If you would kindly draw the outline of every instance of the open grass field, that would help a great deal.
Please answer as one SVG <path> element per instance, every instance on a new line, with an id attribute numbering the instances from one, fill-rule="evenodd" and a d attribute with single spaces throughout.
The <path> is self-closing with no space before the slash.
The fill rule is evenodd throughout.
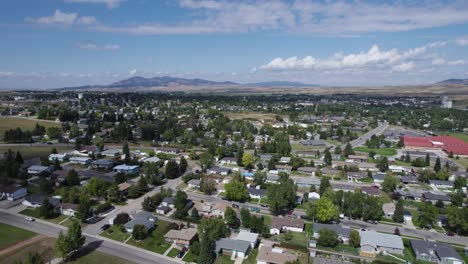
<path id="1" fill-rule="evenodd" d="M 25 240 L 29 239 L 35 236 L 37 234 L 36 233 L 9 225 L 1 223 L 0 224 L 0 249 L 2 249 L 22 241 Z"/>
<path id="2" fill-rule="evenodd" d="M 370 153 L 368 152 L 374 151 L 376 154 L 384 156 L 392 156 L 397 154 L 397 153 L 396 149 L 392 148 L 380 148 L 376 149 L 364 147 L 357 147 L 353 149 L 360 152 Z"/>
<path id="3" fill-rule="evenodd" d="M 18 263 L 26 260 L 28 254 L 32 254 L 37 253 L 47 262 L 54 259 L 54 253 L 53 249 L 55 240 L 56 239 L 47 237 L 43 237 L 33 243 L 26 244 L 15 249 L 11 251 L 0 255 L 0 264 L 5 264 Z"/>
<path id="4" fill-rule="evenodd" d="M 441 135 L 447 135 L 457 138 L 464 140 L 466 142 L 468 142 L 468 134 L 464 133 L 447 132 L 443 132 L 445 133 L 441 133 Z"/>
<path id="5" fill-rule="evenodd" d="M 183 261 L 191 263 L 193 262 L 196 263 L 197 261 L 197 255 L 193 254 L 192 251 L 189 250 L 185 255 L 183 258 Z"/>
<path id="6" fill-rule="evenodd" d="M 170 229 L 170 223 L 162 220 L 158 220 L 156 224 L 156 228 L 150 233 L 148 237 L 141 241 L 137 241 L 132 238 L 128 241 L 128 245 L 129 244 L 149 250 L 155 252 L 159 254 L 163 254 L 171 245 L 164 240 L 164 236 Z"/>
<path id="7" fill-rule="evenodd" d="M 51 151 L 54 147 L 55 146 L 51 145 L 35 146 L 25 145 L 10 147 L 12 146 L 4 146 L 0 145 L 0 153 L 4 153 L 10 149 L 15 152 L 18 151 L 20 152 L 24 160 L 38 157 L 48 157 L 48 156 L 51 152 Z M 74 149 L 72 145 L 69 146 L 71 147 L 55 147 L 58 152 L 69 151 Z"/>
<path id="8" fill-rule="evenodd" d="M 82 256 L 75 260 L 67 262 L 67 263 L 72 264 L 132 264 L 132 262 L 110 255 L 100 252 L 97 251 L 93 251 L 89 253 Z"/>
<path id="9" fill-rule="evenodd" d="M 50 127 L 59 127 L 60 123 L 52 121 L 46 120 L 37 120 L 29 118 L 16 117 L 4 116 L 0 116 L 0 138 L 3 138 L 4 132 L 10 129 L 14 129 L 18 127 L 22 129 L 23 130 L 31 130 L 35 128 L 36 123 L 47 128 Z"/>
<path id="10" fill-rule="evenodd" d="M 39 212 L 38 208 L 34 209 L 26 209 L 18 213 L 40 219 L 56 224 L 58 224 L 67 218 L 67 216 L 63 215 L 58 215 L 57 217 L 48 219 L 43 218 L 39 216 Z"/>

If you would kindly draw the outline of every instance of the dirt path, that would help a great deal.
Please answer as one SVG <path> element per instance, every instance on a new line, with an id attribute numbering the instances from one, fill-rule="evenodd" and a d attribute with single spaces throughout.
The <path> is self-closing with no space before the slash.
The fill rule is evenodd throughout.
<path id="1" fill-rule="evenodd" d="M 6 254 L 19 249 L 30 244 L 38 242 L 48 237 L 44 236 L 45 235 L 38 235 L 26 240 L 22 241 L 12 245 L 6 248 L 0 250 L 0 255 Z"/>

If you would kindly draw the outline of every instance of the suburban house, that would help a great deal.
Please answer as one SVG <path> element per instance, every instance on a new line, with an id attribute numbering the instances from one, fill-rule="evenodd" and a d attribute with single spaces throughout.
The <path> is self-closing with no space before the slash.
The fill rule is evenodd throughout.
<path id="1" fill-rule="evenodd" d="M 127 195 L 128 191 L 128 189 L 132 186 L 131 184 L 127 182 L 123 182 L 123 183 L 118 184 L 118 188 L 120 196 L 121 195 Z"/>
<path id="2" fill-rule="evenodd" d="M 110 149 L 106 150 L 100 153 L 104 156 L 109 157 L 110 157 L 114 158 L 119 156 L 120 154 L 121 156 L 121 150 L 119 149 Z"/>
<path id="3" fill-rule="evenodd" d="M 318 170 L 318 168 L 312 167 L 300 167 L 296 170 L 299 172 L 310 174 L 313 176 L 315 176 L 315 175 Z"/>
<path id="4" fill-rule="evenodd" d="M 451 197 L 447 195 L 443 194 L 437 194 L 429 192 L 426 192 L 422 194 L 424 199 L 424 201 L 428 201 L 434 204 L 438 202 L 439 201 L 443 202 L 445 204 L 450 204 L 451 202 Z"/>
<path id="5" fill-rule="evenodd" d="M 281 157 L 279 161 L 278 162 L 282 164 L 287 164 L 291 161 L 291 157 Z"/>
<path id="6" fill-rule="evenodd" d="M 378 172 L 372 174 L 372 178 L 374 182 L 374 183 L 378 183 L 379 184 L 383 183 L 384 179 L 387 175 L 386 173 Z"/>
<path id="7" fill-rule="evenodd" d="M 410 175 L 412 176 L 408 176 L 402 177 L 401 176 L 400 181 L 405 184 L 415 184 L 419 183 L 419 181 L 417 177 Z"/>
<path id="8" fill-rule="evenodd" d="M 269 183 L 275 183 L 275 184 L 279 182 L 279 175 L 275 174 L 273 174 L 269 173 L 268 175 L 267 173 L 266 182 Z"/>
<path id="9" fill-rule="evenodd" d="M 249 188 L 248 189 L 248 190 L 250 198 L 259 199 L 261 199 L 266 194 L 266 190 L 265 189 Z"/>
<path id="10" fill-rule="evenodd" d="M 53 154 L 50 154 L 48 158 L 49 160 L 49 161 L 53 162 L 53 161 L 57 160 L 61 162 L 63 162 L 69 159 L 69 154 L 67 153 L 56 154 L 52 153 Z"/>
<path id="11" fill-rule="evenodd" d="M 143 162 L 146 163 L 156 163 L 160 161 L 161 161 L 158 157 L 154 156 L 155 157 L 149 157 L 144 159 Z"/>
<path id="12" fill-rule="evenodd" d="M 335 169 L 326 168 L 322 168 L 321 171 L 323 176 L 333 177 L 335 176 L 339 176 L 342 172 L 341 170 Z"/>
<path id="13" fill-rule="evenodd" d="M 215 246 L 216 246 L 215 251 L 218 256 L 221 252 L 221 254 L 231 256 L 231 258 L 235 258 L 239 257 L 242 258 L 246 258 L 251 247 L 249 242 L 245 241 L 232 239 L 228 238 L 223 238 L 221 239 L 216 241 Z"/>
<path id="14" fill-rule="evenodd" d="M 166 206 L 172 209 L 175 207 L 174 200 L 174 198 L 172 197 L 165 197 L 161 203 L 162 206 Z"/>
<path id="15" fill-rule="evenodd" d="M 433 187 L 442 188 L 453 188 L 454 184 L 454 183 L 450 181 L 438 180 L 429 180 L 429 185 Z"/>
<path id="16" fill-rule="evenodd" d="M 338 240 L 342 241 L 341 242 L 346 244 L 349 243 L 349 238 L 351 230 L 349 227 L 346 227 L 335 224 L 326 224 L 314 223 L 313 230 L 314 233 L 313 236 L 318 239 L 320 235 L 319 234 L 320 230 L 324 229 L 328 229 L 334 231 L 338 236 Z"/>
<path id="17" fill-rule="evenodd" d="M 378 186 L 362 186 L 361 189 L 362 193 L 372 196 L 376 197 L 380 196 L 380 191 Z"/>
<path id="18" fill-rule="evenodd" d="M 347 172 L 347 178 L 349 182 L 351 182 L 362 179 L 367 177 L 367 172 L 359 171 L 357 172 Z"/>
<path id="19" fill-rule="evenodd" d="M 27 171 L 29 173 L 27 174 L 38 175 L 44 173 L 48 173 L 52 172 L 52 169 L 50 167 L 37 165 L 33 165 L 29 167 Z"/>
<path id="20" fill-rule="evenodd" d="M 292 169 L 292 166 L 286 165 L 276 165 L 276 169 L 278 173 L 280 172 L 291 173 Z"/>
<path id="21" fill-rule="evenodd" d="M 0 200 L 6 199 L 10 201 L 13 201 L 23 197 L 27 195 L 27 189 L 23 187 L 15 186 L 0 186 Z"/>
<path id="22" fill-rule="evenodd" d="M 382 209 L 384 213 L 384 217 L 390 218 L 393 217 L 396 206 L 395 205 L 393 202 L 389 202 L 382 205 Z"/>
<path id="23" fill-rule="evenodd" d="M 114 166 L 114 162 L 112 160 L 108 159 L 99 159 L 101 160 L 97 160 L 92 163 L 92 167 L 95 169 L 104 170 L 110 170 Z"/>
<path id="24" fill-rule="evenodd" d="M 220 164 L 229 165 L 237 165 L 237 158 L 231 157 L 225 157 L 220 160 L 219 161 Z"/>
<path id="25" fill-rule="evenodd" d="M 237 235 L 235 239 L 236 240 L 246 241 L 250 243 L 250 247 L 253 249 L 256 247 L 259 240 L 258 235 L 260 234 L 241 230 Z"/>
<path id="26" fill-rule="evenodd" d="M 361 239 L 360 244 L 360 255 L 367 257 L 373 257 L 384 252 L 392 254 L 396 254 L 403 255 L 404 245 L 401 237 L 396 235 L 387 234 L 381 233 L 374 231 L 359 231 Z"/>
<path id="27" fill-rule="evenodd" d="M 197 238 L 197 234 L 198 230 L 195 228 L 187 228 L 189 229 L 184 229 L 178 230 L 172 229 L 164 235 L 165 242 L 174 243 L 178 246 L 182 247 L 186 246 L 186 247 L 190 246 L 193 241 Z"/>
<path id="28" fill-rule="evenodd" d="M 196 203 L 194 207 L 198 210 L 200 216 L 205 217 L 219 217 L 224 218 L 224 213 L 226 209 L 227 205 L 224 203 Z"/>
<path id="29" fill-rule="evenodd" d="M 361 162 L 357 164 L 360 171 L 366 171 L 377 172 L 379 170 L 376 165 L 376 164 L 373 163 Z"/>
<path id="30" fill-rule="evenodd" d="M 180 153 L 180 149 L 176 148 L 166 147 L 157 147 L 154 149 L 155 153 L 160 153 L 171 154 L 176 155 Z"/>
<path id="31" fill-rule="evenodd" d="M 282 232 L 284 231 L 303 232 L 304 228 L 304 221 L 300 219 L 289 218 L 281 217 L 273 217 L 272 219 L 272 223 L 270 229 L 270 234 L 278 235 Z"/>
<path id="32" fill-rule="evenodd" d="M 157 217 L 150 213 L 150 212 L 143 211 L 138 213 L 133 217 L 133 219 L 128 222 L 124 225 L 126 231 L 129 233 L 133 232 L 133 229 L 135 225 L 141 225 L 145 226 L 148 231 L 154 228 L 155 222 L 157 221 Z"/>
<path id="33" fill-rule="evenodd" d="M 156 208 L 156 213 L 162 215 L 164 215 L 171 211 L 171 208 L 167 206 L 166 206 L 161 205 Z"/>
<path id="34" fill-rule="evenodd" d="M 119 165 L 114 167 L 113 170 L 114 172 L 128 174 L 134 174 L 139 173 L 139 166 L 135 165 L 130 165 L 122 164 L 124 165 Z"/>
<path id="35" fill-rule="evenodd" d="M 201 180 L 199 179 L 191 179 L 191 180 L 187 182 L 188 186 L 192 188 L 199 188 L 200 186 L 200 184 Z"/>
<path id="36" fill-rule="evenodd" d="M 261 245 L 258 252 L 257 257 L 257 264 L 284 264 L 288 262 L 292 262 L 298 260 L 298 255 L 294 254 L 288 252 L 284 249 L 276 247 L 273 247 L 265 245 Z"/>
<path id="37" fill-rule="evenodd" d="M 443 243 L 421 240 L 410 240 L 411 246 L 416 256 L 417 260 L 430 262 L 444 264 L 463 264 L 464 260 L 451 245 Z"/>
<path id="38" fill-rule="evenodd" d="M 31 207 L 36 208 L 40 207 L 45 199 L 48 198 L 50 203 L 55 207 L 56 207 L 60 204 L 60 200 L 56 198 L 52 197 L 50 198 L 45 195 L 41 194 L 34 194 L 24 198 L 26 199 L 22 201 L 22 204 L 28 207 Z"/>
<path id="39" fill-rule="evenodd" d="M 78 207 L 78 204 L 66 203 L 60 203 L 60 205 L 58 207 L 60 211 L 61 214 L 68 216 L 74 216 L 77 211 Z"/>
<path id="40" fill-rule="evenodd" d="M 85 157 L 71 157 L 70 159 L 70 163 L 75 164 L 77 164 L 87 166 L 91 164 L 93 160 L 91 158 Z"/>
<path id="41" fill-rule="evenodd" d="M 227 176 L 231 171 L 231 170 L 227 168 L 219 167 L 215 166 L 208 169 L 207 172 L 209 174 L 213 174 Z"/>
<path id="42" fill-rule="evenodd" d="M 368 157 L 363 155 L 350 155 L 346 158 L 349 160 L 351 160 L 355 162 L 361 162 L 359 163 L 366 162 L 368 161 Z"/>

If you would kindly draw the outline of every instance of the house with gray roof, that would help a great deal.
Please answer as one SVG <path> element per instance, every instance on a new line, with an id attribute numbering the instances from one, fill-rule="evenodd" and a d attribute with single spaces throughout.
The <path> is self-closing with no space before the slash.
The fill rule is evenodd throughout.
<path id="1" fill-rule="evenodd" d="M 36 208 L 40 207 L 45 199 L 47 198 L 51 204 L 55 207 L 56 207 L 60 204 L 60 200 L 56 198 L 52 197 L 49 197 L 43 194 L 33 194 L 29 196 L 25 198 L 26 199 L 22 201 L 22 204 L 28 207 L 31 207 Z"/>
<path id="2" fill-rule="evenodd" d="M 465 263 L 463 259 L 451 245 L 443 243 L 421 240 L 411 240 L 410 243 L 413 250 L 416 256 L 417 260 L 443 264 L 460 264 Z"/>
<path id="3" fill-rule="evenodd" d="M 108 159 L 99 159 L 101 160 L 97 160 L 92 163 L 92 168 L 97 169 L 104 169 L 109 170 L 114 166 L 114 162 L 112 160 Z"/>
<path id="4" fill-rule="evenodd" d="M 403 255 L 404 245 L 401 237 L 400 236 L 382 233 L 379 233 L 375 231 L 359 231 L 361 239 L 360 244 L 360 255 L 367 257 L 374 257 L 379 254 L 386 253 Z"/>
<path id="5" fill-rule="evenodd" d="M 342 242 L 346 244 L 349 242 L 349 238 L 351 230 L 349 227 L 347 227 L 335 224 L 328 224 L 314 223 L 313 230 L 314 233 L 313 236 L 318 239 L 320 235 L 319 234 L 320 230 L 324 229 L 328 229 L 333 231 L 338 235 L 338 239 Z"/>
<path id="6" fill-rule="evenodd" d="M 250 242 L 241 240 L 237 240 L 228 238 L 223 238 L 215 242 L 215 251 L 217 255 L 221 254 L 231 256 L 232 258 L 236 258 L 238 257 L 242 258 L 246 258 L 250 249 L 251 249 L 251 245 Z"/>
<path id="7" fill-rule="evenodd" d="M 439 201 L 443 202 L 445 204 L 450 204 L 451 202 L 451 197 L 447 195 L 443 194 L 437 194 L 429 192 L 426 192 L 422 194 L 425 201 L 428 201 L 434 204 L 438 202 Z"/>
<path id="8" fill-rule="evenodd" d="M 266 195 L 266 190 L 264 189 L 248 188 L 249 196 L 252 198 L 259 199 Z"/>
<path id="9" fill-rule="evenodd" d="M 429 185 L 434 187 L 441 188 L 453 188 L 454 184 L 454 183 L 450 181 L 438 180 L 429 180 Z"/>
<path id="10" fill-rule="evenodd" d="M 154 228 L 154 226 L 157 220 L 157 217 L 152 214 L 152 213 L 144 211 L 142 211 L 135 215 L 132 220 L 131 220 L 124 225 L 126 231 L 129 233 L 133 232 L 133 229 L 135 225 L 143 225 L 148 231 Z"/>

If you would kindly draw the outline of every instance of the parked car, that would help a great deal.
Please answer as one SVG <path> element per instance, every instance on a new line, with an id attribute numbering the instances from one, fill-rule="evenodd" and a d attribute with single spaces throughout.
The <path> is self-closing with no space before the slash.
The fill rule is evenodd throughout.
<path id="1" fill-rule="evenodd" d="M 260 209 L 255 207 L 251 207 L 250 210 L 253 212 L 260 212 Z"/>
<path id="2" fill-rule="evenodd" d="M 454 232 L 449 231 L 445 234 L 448 236 L 452 236 L 453 237 L 455 235 Z"/>
<path id="3" fill-rule="evenodd" d="M 30 216 L 26 217 L 25 216 L 25 220 L 30 221 L 35 221 L 35 218 L 29 217 Z"/>
<path id="4" fill-rule="evenodd" d="M 112 226 L 109 224 L 104 224 L 103 227 L 102 225 L 100 229 L 103 231 L 104 231 L 110 228 Z"/>
<path id="5" fill-rule="evenodd" d="M 177 255 L 177 258 L 181 258 L 185 255 L 185 251 L 184 250 L 180 250 Z"/>
<path id="6" fill-rule="evenodd" d="M 237 204 L 232 204 L 232 207 L 238 209 L 239 209 L 239 205 Z"/>

